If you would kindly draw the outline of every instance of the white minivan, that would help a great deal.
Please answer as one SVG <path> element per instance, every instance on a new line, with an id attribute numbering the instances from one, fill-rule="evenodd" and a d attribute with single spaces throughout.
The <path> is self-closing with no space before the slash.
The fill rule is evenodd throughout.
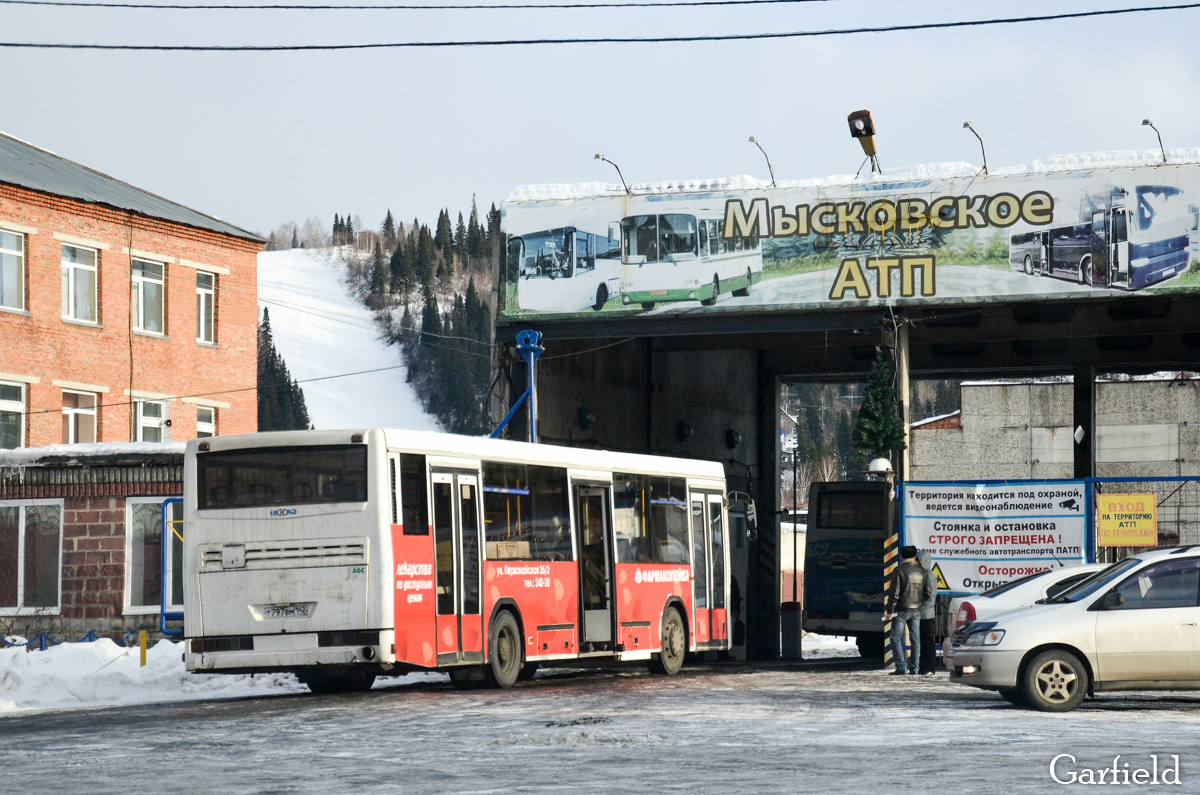
<path id="1" fill-rule="evenodd" d="M 1200 545 L 1142 552 L 1116 563 L 1051 600 L 964 625 L 954 633 L 951 681 L 996 691 L 1009 702 L 1047 711 L 1064 711 L 1076 708 L 1086 695 L 1104 691 L 1156 689 L 1200 689 Z"/>

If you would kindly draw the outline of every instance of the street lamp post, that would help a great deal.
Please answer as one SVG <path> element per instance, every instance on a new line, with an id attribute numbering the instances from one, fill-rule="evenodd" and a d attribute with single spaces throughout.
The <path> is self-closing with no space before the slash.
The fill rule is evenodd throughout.
<path id="1" fill-rule="evenodd" d="M 626 193 L 631 195 L 631 192 L 627 185 L 619 168 L 615 163 L 604 156 L 600 153 L 596 153 L 594 159 L 600 160 L 607 162 L 615 168 L 621 181 Z"/>

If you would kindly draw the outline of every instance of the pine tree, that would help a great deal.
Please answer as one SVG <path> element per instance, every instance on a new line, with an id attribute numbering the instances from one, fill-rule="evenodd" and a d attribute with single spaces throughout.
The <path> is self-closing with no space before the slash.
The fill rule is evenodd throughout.
<path id="1" fill-rule="evenodd" d="M 389 208 L 381 227 L 381 234 L 383 245 L 386 251 L 390 252 L 394 250 L 397 242 L 397 234 L 394 220 Z"/>
<path id="2" fill-rule="evenodd" d="M 426 285 L 424 289 L 420 342 L 422 346 L 435 343 L 442 332 L 441 318 L 439 313 L 436 295 Z"/>
<path id="3" fill-rule="evenodd" d="M 293 231 L 290 248 L 295 249 L 300 247 L 300 244 L 297 230 L 293 229 Z"/>
<path id="4" fill-rule="evenodd" d="M 405 245 L 402 241 L 396 247 L 392 254 L 389 264 L 389 290 L 393 294 L 402 296 L 405 303 L 412 287 L 412 273 Z"/>
<path id="5" fill-rule="evenodd" d="M 377 310 L 384 306 L 389 293 L 388 286 L 388 269 L 387 264 L 380 241 L 376 240 L 370 267 L 370 275 L 368 305 Z"/>
<path id="6" fill-rule="evenodd" d="M 889 457 L 893 451 L 903 450 L 906 446 L 903 426 L 897 408 L 891 383 L 891 372 L 882 349 L 878 349 L 868 380 L 864 397 L 852 434 L 852 442 L 856 451 L 870 458 Z"/>
<path id="7" fill-rule="evenodd" d="M 446 257 L 452 257 L 453 239 L 450 220 L 448 210 L 443 209 L 439 212 L 434 239 L 435 248 Z"/>
<path id="8" fill-rule="evenodd" d="M 416 233 L 416 252 L 414 262 L 414 270 L 419 283 L 423 287 L 429 286 L 433 277 L 437 260 L 435 243 L 427 225 L 422 225 Z"/>
<path id="9" fill-rule="evenodd" d="M 467 259 L 466 243 L 467 237 L 467 231 L 462 212 L 459 211 L 454 236 L 454 249 L 459 259 L 465 262 Z"/>
<path id="10" fill-rule="evenodd" d="M 258 404 L 258 431 L 285 430 L 304 430 L 311 426 L 302 390 L 296 380 L 292 378 L 282 358 L 274 347 L 268 311 L 264 309 L 263 317 L 258 330 L 258 373 L 257 382 Z"/>
<path id="11" fill-rule="evenodd" d="M 480 224 L 475 195 L 472 196 L 472 204 L 467 229 L 467 249 L 469 258 L 473 260 L 483 256 L 484 240 L 483 231 Z"/>

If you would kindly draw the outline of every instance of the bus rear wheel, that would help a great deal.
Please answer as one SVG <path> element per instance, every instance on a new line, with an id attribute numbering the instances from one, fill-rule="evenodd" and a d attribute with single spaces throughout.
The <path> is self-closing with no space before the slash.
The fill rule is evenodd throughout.
<path id="1" fill-rule="evenodd" d="M 521 639 L 516 620 L 510 612 L 505 611 L 498 614 L 491 627 L 489 643 L 489 677 L 496 686 L 506 689 L 514 686 L 518 680 L 523 666 L 523 657 Z"/>
<path id="2" fill-rule="evenodd" d="M 744 288 L 736 289 L 732 291 L 732 295 L 738 297 L 750 296 L 752 285 L 752 272 L 748 267 L 746 275 L 746 284 Z"/>
<path id="3" fill-rule="evenodd" d="M 662 640 L 660 653 L 651 659 L 650 666 L 652 671 L 669 675 L 676 675 L 681 668 L 686 654 L 686 632 L 682 618 L 676 608 L 670 606 L 665 613 L 662 626 Z"/>
<path id="4" fill-rule="evenodd" d="M 376 678 L 375 674 L 353 669 L 350 673 L 338 675 L 309 675 L 298 677 L 309 689 L 313 694 L 325 694 L 355 692 L 364 692 L 371 688 Z"/>
<path id="5" fill-rule="evenodd" d="M 1033 275 L 1032 260 L 1031 256 L 1027 254 L 1024 258 L 1023 265 L 1023 270 L 1026 275 Z"/>
<path id="6" fill-rule="evenodd" d="M 592 308 L 596 311 L 602 310 L 609 297 L 606 285 L 602 284 L 597 287 L 596 300 Z"/>
<path id="7" fill-rule="evenodd" d="M 1092 260 L 1091 256 L 1085 256 L 1080 263 L 1078 273 L 1078 282 L 1082 285 L 1091 285 L 1093 276 L 1092 271 Z"/>
<path id="8" fill-rule="evenodd" d="M 716 304 L 720 291 L 720 283 L 718 277 L 714 276 L 712 287 L 712 294 L 710 298 L 704 299 L 701 300 L 701 304 L 705 306 L 710 306 Z"/>

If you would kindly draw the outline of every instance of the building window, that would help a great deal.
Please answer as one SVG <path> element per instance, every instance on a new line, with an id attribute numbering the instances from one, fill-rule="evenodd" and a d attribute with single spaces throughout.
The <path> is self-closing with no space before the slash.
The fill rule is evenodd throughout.
<path id="1" fill-rule="evenodd" d="M 163 585 L 163 497 L 130 497 L 126 503 L 126 530 L 125 609 L 127 613 L 145 613 L 158 612 L 162 603 Z M 174 502 L 170 504 L 169 547 L 166 563 L 166 580 L 168 584 L 167 610 L 182 610 L 183 598 L 181 521 L 182 517 L 182 503 Z"/>
<path id="2" fill-rule="evenodd" d="M 156 334 L 164 334 L 164 264 L 135 259 L 132 262 L 132 283 L 131 302 L 133 326 L 135 330 Z"/>
<path id="3" fill-rule="evenodd" d="M 196 437 L 201 438 L 212 437 L 216 435 L 217 411 L 216 407 L 197 406 L 197 418 Z"/>
<path id="4" fill-rule="evenodd" d="M 0 382 L 0 449 L 11 449 L 23 447 L 23 438 L 25 407 L 24 384 L 18 383 Z"/>
<path id="5" fill-rule="evenodd" d="M 57 614 L 60 606 L 62 516 L 62 500 L 33 500 L 22 502 L 0 501 L 0 614 L 35 613 Z"/>
<path id="6" fill-rule="evenodd" d="M 75 392 L 63 390 L 63 422 L 62 443 L 68 443 L 96 442 L 97 438 L 97 397 L 95 393 Z"/>
<path id="7" fill-rule="evenodd" d="M 136 403 L 135 441 L 154 442 L 161 442 L 166 440 L 167 415 L 165 403 L 161 401 L 139 400 Z"/>
<path id="8" fill-rule="evenodd" d="M 215 344 L 215 295 L 216 275 L 211 273 L 197 272 L 197 325 L 196 338 L 199 343 Z"/>
<path id="9" fill-rule="evenodd" d="M 0 229 L 0 307 L 17 310 L 24 310 L 25 254 L 25 237 L 20 234 Z"/>
<path id="10" fill-rule="evenodd" d="M 62 318 L 94 323 L 98 322 L 97 311 L 97 251 L 63 243 L 61 276 L 62 282 Z"/>

